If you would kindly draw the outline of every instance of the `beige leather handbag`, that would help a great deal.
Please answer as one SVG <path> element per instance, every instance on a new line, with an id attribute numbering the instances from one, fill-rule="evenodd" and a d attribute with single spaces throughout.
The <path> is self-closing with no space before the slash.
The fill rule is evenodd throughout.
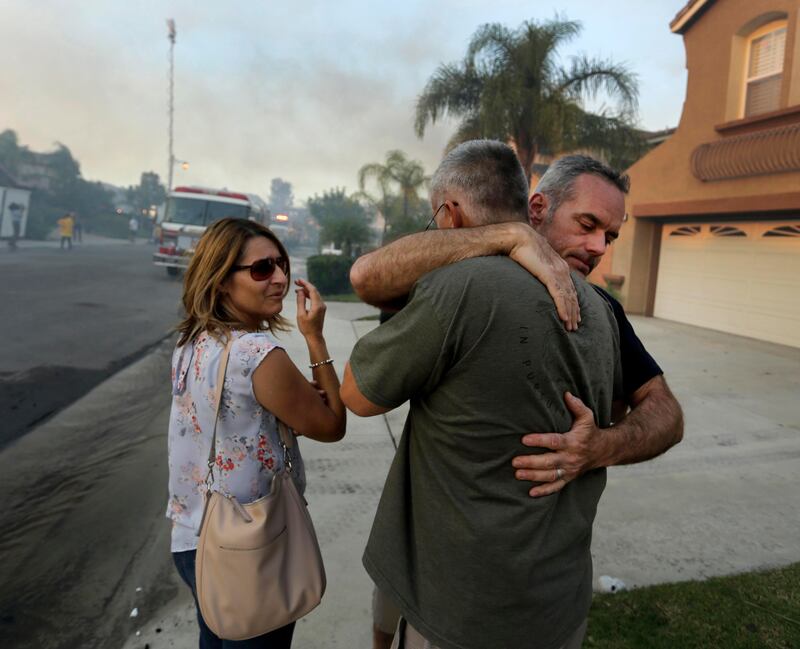
<path id="1" fill-rule="evenodd" d="M 196 559 L 196 587 L 200 610 L 206 624 L 218 637 L 228 640 L 250 639 L 291 623 L 308 613 L 319 604 L 326 588 L 326 578 L 317 538 L 307 507 L 292 478 L 291 452 L 294 445 L 293 435 L 281 421 L 279 426 L 286 467 L 274 475 L 270 494 L 250 503 L 239 503 L 234 497 L 212 490 L 217 421 L 222 388 L 232 340 L 229 340 L 220 362 L 216 394 L 217 408 L 209 462 L 209 476 L 204 513 L 201 521 Z"/>

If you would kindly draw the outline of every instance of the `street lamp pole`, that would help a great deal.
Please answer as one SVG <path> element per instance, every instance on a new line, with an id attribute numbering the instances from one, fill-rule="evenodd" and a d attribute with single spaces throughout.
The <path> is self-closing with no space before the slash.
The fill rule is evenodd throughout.
<path id="1" fill-rule="evenodd" d="M 174 48 L 176 40 L 176 32 L 175 21 L 171 18 L 167 20 L 168 32 L 168 39 L 170 43 L 169 52 L 169 85 L 168 108 L 169 121 L 168 144 L 168 192 L 171 192 L 173 184 L 173 169 L 175 162 L 173 151 L 173 133 L 174 111 Z"/>

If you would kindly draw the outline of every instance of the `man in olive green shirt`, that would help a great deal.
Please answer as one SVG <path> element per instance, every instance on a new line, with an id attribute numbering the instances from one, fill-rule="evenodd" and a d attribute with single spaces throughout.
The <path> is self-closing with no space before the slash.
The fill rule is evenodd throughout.
<path id="1" fill-rule="evenodd" d="M 511 459 L 525 450 L 520 440 L 529 430 L 568 431 L 573 420 L 564 402 L 565 391 L 577 396 L 594 412 L 601 427 L 610 424 L 612 399 L 621 391 L 618 336 L 611 308 L 584 280 L 574 274 L 583 324 L 577 331 L 565 331 L 545 288 L 508 258 L 492 257 L 467 260 L 430 273 L 417 283 L 407 306 L 390 321 L 358 341 L 346 370 L 341 394 L 348 408 L 363 416 L 383 413 L 410 399 L 410 412 L 379 506 L 364 557 L 365 567 L 379 588 L 397 603 L 404 618 L 394 646 L 415 648 L 417 639 L 443 649 L 552 649 L 580 645 L 591 596 L 591 527 L 605 480 L 605 469 L 587 472 L 550 497 L 531 499 L 525 486 L 512 478 Z M 473 141 L 456 148 L 442 162 L 431 183 L 432 204 L 439 227 L 467 227 L 501 221 L 527 221 L 527 180 L 512 150 L 499 142 Z"/>

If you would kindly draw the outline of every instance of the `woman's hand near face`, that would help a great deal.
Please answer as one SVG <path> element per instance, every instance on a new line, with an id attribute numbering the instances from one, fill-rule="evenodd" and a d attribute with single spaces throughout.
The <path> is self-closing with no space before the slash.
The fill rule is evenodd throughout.
<path id="1" fill-rule="evenodd" d="M 326 305 L 315 286 L 306 280 L 299 279 L 294 282 L 298 286 L 296 290 L 297 298 L 297 322 L 299 331 L 306 339 L 322 337 Z"/>

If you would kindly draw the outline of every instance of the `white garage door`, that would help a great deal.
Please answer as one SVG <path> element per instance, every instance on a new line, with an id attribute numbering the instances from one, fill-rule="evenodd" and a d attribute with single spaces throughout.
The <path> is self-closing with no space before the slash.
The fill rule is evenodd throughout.
<path id="1" fill-rule="evenodd" d="M 667 224 L 663 229 L 654 312 L 654 316 L 800 348 L 800 221 L 772 223 L 688 224 Z"/>

